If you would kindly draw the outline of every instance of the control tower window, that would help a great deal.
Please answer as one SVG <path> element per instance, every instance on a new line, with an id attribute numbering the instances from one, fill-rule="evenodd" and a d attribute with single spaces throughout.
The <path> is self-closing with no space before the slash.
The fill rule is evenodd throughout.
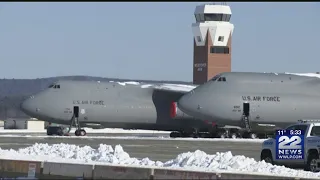
<path id="1" fill-rule="evenodd" d="M 200 20 L 200 14 L 195 14 L 196 23 L 197 22 L 201 21 Z"/>
<path id="2" fill-rule="evenodd" d="M 195 14 L 195 16 L 196 22 L 213 21 L 222 21 L 229 22 L 231 17 L 231 15 L 229 14 L 224 14 L 218 13 L 220 14 L 215 13 L 212 13 L 208 14 Z"/>
<path id="3" fill-rule="evenodd" d="M 205 17 L 205 21 L 222 21 L 222 14 L 206 14 L 204 15 Z"/>
<path id="4" fill-rule="evenodd" d="M 221 46 L 215 46 L 210 48 L 210 53 L 223 54 L 229 54 L 229 47 Z"/>
<path id="5" fill-rule="evenodd" d="M 223 14 L 222 18 L 222 22 L 223 21 L 229 22 L 231 17 L 231 15 L 229 14 Z"/>
<path id="6" fill-rule="evenodd" d="M 199 36 L 197 36 L 197 41 L 200 42 L 201 42 L 201 37 Z"/>
<path id="7" fill-rule="evenodd" d="M 217 14 L 214 13 L 210 14 L 204 14 L 205 20 L 206 21 L 224 21 L 229 22 L 231 17 L 231 15 L 229 14 Z"/>
<path id="8" fill-rule="evenodd" d="M 205 21 L 205 17 L 204 14 L 200 14 L 200 21 Z"/>

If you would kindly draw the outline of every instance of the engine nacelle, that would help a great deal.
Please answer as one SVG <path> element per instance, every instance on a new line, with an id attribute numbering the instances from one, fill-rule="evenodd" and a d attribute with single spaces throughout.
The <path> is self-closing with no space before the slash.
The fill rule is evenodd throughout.
<path id="1" fill-rule="evenodd" d="M 174 119 L 190 118 L 191 118 L 193 117 L 189 115 L 180 110 L 177 105 L 177 102 L 172 102 L 170 108 L 170 117 Z"/>

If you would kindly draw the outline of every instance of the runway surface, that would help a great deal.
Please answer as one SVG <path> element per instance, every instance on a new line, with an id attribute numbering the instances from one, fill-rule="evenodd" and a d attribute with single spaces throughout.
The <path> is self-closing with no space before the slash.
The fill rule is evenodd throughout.
<path id="1" fill-rule="evenodd" d="M 96 148 L 101 144 L 106 144 L 114 146 L 119 144 L 123 147 L 125 151 L 129 153 L 131 157 L 142 158 L 148 157 L 153 160 L 159 160 L 163 162 L 175 158 L 179 154 L 184 152 L 193 151 L 197 150 L 197 149 L 205 151 L 208 154 L 213 154 L 217 152 L 222 152 L 231 151 L 233 155 L 242 155 L 253 158 L 258 161 L 260 158 L 261 143 L 253 142 L 243 142 L 203 141 L 175 141 L 153 140 L 129 139 L 101 139 L 65 138 L 39 137 L 0 137 L 0 147 L 3 149 L 11 149 L 11 148 L 16 150 L 24 147 L 31 146 L 36 143 L 42 143 L 55 144 L 60 143 L 75 144 L 81 146 L 87 145 Z"/>

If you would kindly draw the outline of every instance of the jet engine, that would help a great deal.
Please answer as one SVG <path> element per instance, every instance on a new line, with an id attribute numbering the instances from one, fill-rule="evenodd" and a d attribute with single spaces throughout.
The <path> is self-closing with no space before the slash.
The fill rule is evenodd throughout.
<path id="1" fill-rule="evenodd" d="M 187 118 L 191 118 L 193 117 L 189 115 L 180 110 L 177 105 L 177 102 L 172 102 L 170 108 L 170 117 L 173 119 L 178 119 Z"/>

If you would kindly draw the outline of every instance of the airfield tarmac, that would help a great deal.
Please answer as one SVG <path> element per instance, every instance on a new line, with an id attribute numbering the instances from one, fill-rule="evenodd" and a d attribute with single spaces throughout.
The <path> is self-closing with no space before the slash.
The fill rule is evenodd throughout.
<path id="1" fill-rule="evenodd" d="M 109 139 L 105 138 L 101 139 L 81 138 L 67 138 L 45 137 L 8 137 L 2 136 L 0 139 L 0 147 L 3 149 L 15 149 L 15 150 L 29 146 L 31 146 L 36 143 L 41 143 L 56 144 L 60 143 L 75 144 L 81 146 L 89 145 L 93 148 L 98 148 L 99 144 L 106 144 L 114 146 L 119 144 L 123 147 L 124 151 L 128 152 L 131 157 L 142 158 L 148 157 L 152 160 L 159 160 L 163 162 L 172 159 L 176 158 L 177 155 L 181 153 L 190 151 L 192 152 L 198 149 L 203 151 L 209 154 L 214 154 L 217 152 L 222 152 L 231 151 L 233 155 L 242 155 L 253 158 L 259 162 L 260 157 L 261 143 L 253 142 L 237 142 L 209 141 L 193 141 L 173 140 L 175 141 L 140 139 Z"/>

